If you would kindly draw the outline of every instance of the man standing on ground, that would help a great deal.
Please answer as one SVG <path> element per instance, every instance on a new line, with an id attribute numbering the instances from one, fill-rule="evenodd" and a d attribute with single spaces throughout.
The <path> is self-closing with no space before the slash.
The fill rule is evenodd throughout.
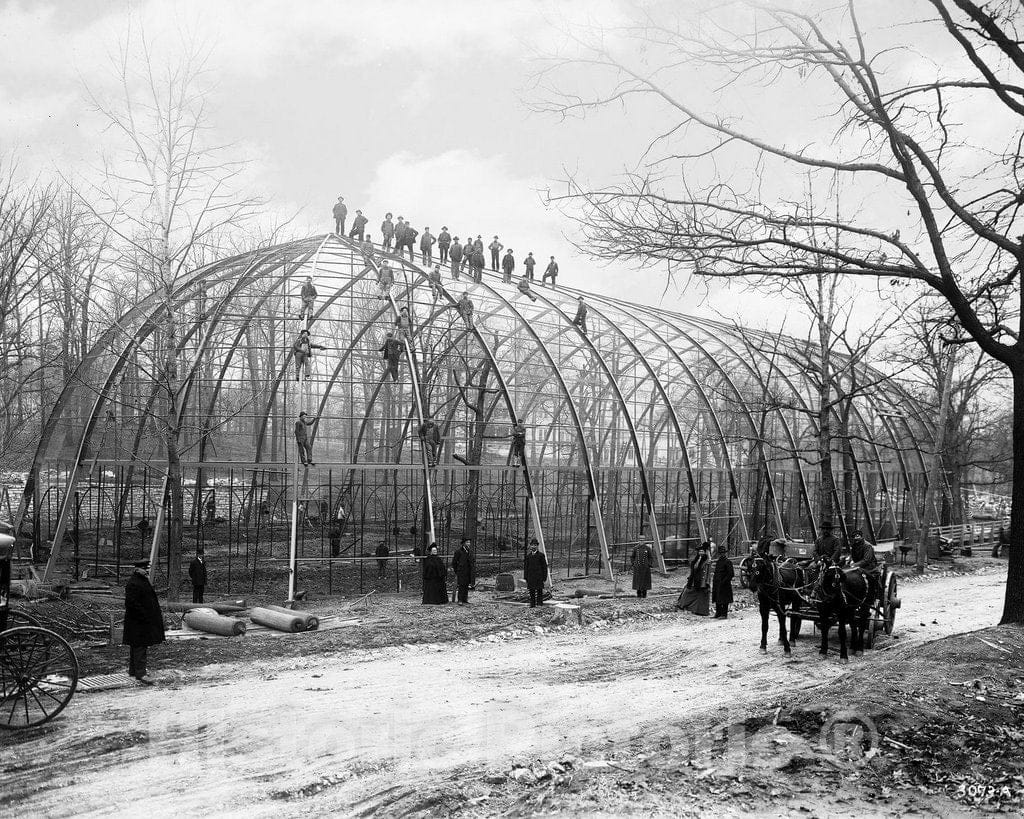
<path id="1" fill-rule="evenodd" d="M 339 235 L 343 235 L 345 230 L 345 224 L 348 210 L 343 197 L 339 196 L 337 201 L 333 207 L 333 215 L 335 222 L 335 233 Z"/>
<path id="2" fill-rule="evenodd" d="M 633 548 L 631 559 L 631 564 L 633 572 L 632 587 L 635 591 L 638 598 L 646 598 L 648 590 L 652 587 L 652 577 L 653 553 L 648 543 L 642 542 Z"/>
<path id="3" fill-rule="evenodd" d="M 189 575 L 193 588 L 193 603 L 203 603 L 205 586 L 207 582 L 207 570 L 204 560 L 204 550 L 202 546 L 198 546 L 196 552 L 196 554 L 189 567 Z"/>
<path id="4" fill-rule="evenodd" d="M 312 459 L 312 432 L 311 428 L 317 420 L 317 417 L 309 418 L 305 412 L 300 412 L 294 426 L 294 431 L 299 459 L 301 464 L 305 466 L 311 466 L 316 464 Z"/>
<path id="5" fill-rule="evenodd" d="M 511 284 L 513 272 L 515 268 L 515 261 L 512 249 L 508 249 L 505 255 L 502 259 L 502 263 L 503 281 Z"/>
<path id="6" fill-rule="evenodd" d="M 470 549 L 472 542 L 469 538 L 463 538 L 452 559 L 451 568 L 456 577 L 457 589 L 457 597 L 458 605 L 468 605 L 468 591 L 475 582 L 475 559 Z"/>
<path id="7" fill-rule="evenodd" d="M 546 283 L 549 277 L 551 280 L 551 285 L 553 289 L 556 285 L 556 281 L 559 270 L 557 263 L 554 256 L 551 256 L 549 264 L 548 264 L 542 277 L 542 286 Z"/>
<path id="8" fill-rule="evenodd" d="M 588 336 L 586 321 L 588 310 L 587 306 L 582 295 L 578 296 L 578 305 L 576 314 L 573 323 L 575 326 L 579 327 L 584 336 Z"/>
<path id="9" fill-rule="evenodd" d="M 498 241 L 498 236 L 494 236 L 493 240 L 488 247 L 489 247 L 491 258 L 491 270 L 494 272 L 498 272 L 499 268 L 499 256 L 500 252 L 503 248 L 503 245 Z"/>
<path id="10" fill-rule="evenodd" d="M 361 242 L 364 238 L 364 233 L 365 227 L 368 222 L 367 218 L 363 216 L 361 210 L 357 210 L 355 219 L 353 221 L 353 226 L 349 234 L 349 238 L 355 237 Z"/>
<path id="11" fill-rule="evenodd" d="M 382 579 L 386 576 L 387 558 L 389 555 L 389 550 L 384 540 L 380 540 L 375 553 L 377 558 L 378 574 L 378 579 Z"/>
<path id="12" fill-rule="evenodd" d="M 446 226 L 443 226 L 437 238 L 437 243 L 439 251 L 439 264 L 445 264 L 448 260 L 449 250 L 452 240 L 451 236 Z"/>
<path id="13" fill-rule="evenodd" d="M 125 613 L 123 629 L 123 644 L 129 646 L 129 666 L 128 673 L 140 683 L 147 685 L 153 685 L 151 681 L 145 679 L 148 647 L 162 643 L 165 639 L 164 625 L 162 615 L 157 597 L 148 577 L 149 560 L 142 560 L 134 563 L 134 570 L 127 582 L 125 590 Z"/>
<path id="14" fill-rule="evenodd" d="M 545 555 L 539 551 L 537 538 L 531 538 L 528 551 L 524 561 L 524 579 L 528 587 L 531 609 L 543 603 L 543 590 L 548 574 L 548 567 Z"/>
<path id="15" fill-rule="evenodd" d="M 727 619 L 729 606 L 733 601 L 733 595 L 732 580 L 734 576 L 734 567 L 724 548 L 720 547 L 715 565 L 712 583 L 712 601 L 715 605 L 714 619 Z"/>

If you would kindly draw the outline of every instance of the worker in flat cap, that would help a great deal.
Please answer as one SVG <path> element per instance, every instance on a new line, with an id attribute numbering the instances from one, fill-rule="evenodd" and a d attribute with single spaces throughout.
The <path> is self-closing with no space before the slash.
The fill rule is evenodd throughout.
<path id="1" fill-rule="evenodd" d="M 152 681 L 146 679 L 147 671 L 146 667 L 148 647 L 164 642 L 165 636 L 163 619 L 156 593 L 148 577 L 150 565 L 148 560 L 139 560 L 134 563 L 134 570 L 127 582 L 125 592 L 125 612 L 122 643 L 129 646 L 129 675 L 134 678 L 141 684 L 152 685 Z"/>
<path id="2" fill-rule="evenodd" d="M 835 564 L 840 560 L 843 548 L 842 540 L 833 533 L 833 524 L 831 520 L 826 519 L 821 522 L 821 533 L 815 541 L 814 550 L 814 560 L 819 561 L 829 561 Z"/>

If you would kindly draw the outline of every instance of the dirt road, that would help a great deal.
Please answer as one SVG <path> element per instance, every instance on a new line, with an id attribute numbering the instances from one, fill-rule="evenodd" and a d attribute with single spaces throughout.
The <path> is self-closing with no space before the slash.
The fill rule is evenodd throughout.
<path id="1" fill-rule="evenodd" d="M 55 731 L 4 748 L 0 787 L 0 808 L 53 816 L 131 809 L 152 816 L 211 813 L 253 816 L 370 809 L 380 794 L 464 765 L 506 770 L 512 760 L 545 759 L 604 741 L 621 743 L 641 732 L 682 724 L 697 714 L 737 714 L 791 691 L 826 683 L 848 670 L 835 657 L 821 661 L 811 640 L 801 641 L 789 662 L 773 641 L 766 657 L 758 653 L 757 613 L 751 609 L 726 622 L 673 613 L 658 620 L 599 629 L 588 628 L 508 642 L 404 647 L 268 662 L 255 666 L 208 666 L 188 682 L 78 696 Z M 904 651 L 925 640 L 993 625 L 998 619 L 1005 580 L 1001 573 L 941 578 L 903 586 L 896 639 L 881 639 L 878 651 Z M 871 652 L 851 663 L 871 663 Z"/>

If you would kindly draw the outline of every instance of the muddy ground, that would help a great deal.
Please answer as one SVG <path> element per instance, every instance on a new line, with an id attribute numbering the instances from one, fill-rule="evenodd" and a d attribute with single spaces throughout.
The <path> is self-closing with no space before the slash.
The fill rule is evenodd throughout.
<path id="1" fill-rule="evenodd" d="M 756 611 L 741 606 L 734 619 L 719 622 L 673 611 L 674 595 L 650 599 L 586 600 L 582 628 L 572 612 L 524 609 L 495 602 L 482 592 L 473 607 L 419 607 L 411 597 L 372 599 L 358 626 L 316 634 L 171 643 L 154 650 L 156 686 L 78 695 L 60 718 L 33 733 L 1 737 L 0 810 L 56 816 L 135 809 L 159 816 L 205 812 L 245 816 L 318 814 L 399 815 L 778 813 L 815 815 L 940 814 L 1019 808 L 1021 771 L 998 757 L 1019 752 L 1024 685 L 1020 670 L 1024 641 L 1019 630 L 1006 628 L 958 637 L 996 623 L 1003 597 L 1004 568 L 982 564 L 976 573 L 933 576 L 904 583 L 895 636 L 849 665 L 818 657 L 816 641 L 801 641 L 788 661 L 773 642 L 761 656 Z M 118 651 L 96 649 L 84 661 L 97 671 L 123 661 Z"/>

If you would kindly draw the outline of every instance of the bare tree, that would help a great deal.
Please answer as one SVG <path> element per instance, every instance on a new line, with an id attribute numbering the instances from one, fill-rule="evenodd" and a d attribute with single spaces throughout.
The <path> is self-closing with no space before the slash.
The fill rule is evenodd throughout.
<path id="1" fill-rule="evenodd" d="M 47 221 L 54 196 L 53 188 L 35 183 L 23 184 L 18 181 L 15 165 L 0 166 L 0 419 L 0 458 L 6 463 L 18 463 L 28 455 L 34 442 L 25 425 L 29 417 L 39 417 L 42 412 L 43 374 L 48 363 L 48 353 L 43 343 L 43 320 L 45 305 L 39 293 L 39 257 L 45 255 L 44 239 Z"/>
<path id="2" fill-rule="evenodd" d="M 1024 246 L 1020 221 L 1024 100 L 1024 50 L 1019 39 L 1020 6 L 1007 0 L 982 6 L 969 0 L 929 0 L 929 19 L 894 20 L 904 6 L 889 4 L 868 31 L 861 22 L 862 4 L 849 0 L 843 7 L 814 14 L 750 0 L 707 7 L 685 22 L 638 10 L 636 21 L 611 30 L 568 32 L 573 54 L 554 56 L 538 75 L 538 86 L 557 90 L 536 107 L 565 116 L 583 115 L 596 109 L 635 103 L 665 111 L 667 121 L 651 139 L 641 167 L 618 184 L 595 188 L 572 179 L 561 203 L 577 209 L 584 245 L 603 258 L 636 260 L 702 276 L 798 278 L 825 271 L 929 287 L 947 302 L 966 336 L 1010 371 L 1014 386 L 1014 471 L 1010 558 L 1002 622 L 1024 622 L 1024 347 L 1021 340 L 1020 275 Z M 843 209 L 789 201 L 776 182 L 793 172 L 840 177 L 863 194 Z M 810 135 L 802 148 L 768 132 L 766 123 L 743 123 L 739 106 L 744 85 L 764 96 L 778 90 L 790 127 L 797 121 Z M 909 40 L 909 25 L 915 25 L 914 59 L 935 42 L 941 50 L 952 44 L 960 59 L 936 52 L 933 76 L 911 85 L 888 80 Z M 969 105 L 995 107 L 987 134 L 971 128 Z M 714 112 L 695 100 L 695 89 L 715 91 Z M 585 66 L 588 90 L 576 91 L 572 79 Z M 795 93 L 818 104 L 794 105 Z M 594 94 L 594 74 L 607 79 Z"/>
<path id="3" fill-rule="evenodd" d="M 179 328 L 185 307 L 178 289 L 185 275 L 208 259 L 211 246 L 219 243 L 226 230 L 242 225 L 258 211 L 261 202 L 238 192 L 245 163 L 230 158 L 229 146 L 209 144 L 209 93 L 204 84 L 204 54 L 193 43 L 184 43 L 180 57 L 158 60 L 144 35 L 124 41 L 113 64 L 120 92 L 110 100 L 90 91 L 91 101 L 121 149 L 104 157 L 102 180 L 88 190 L 76 186 L 79 198 L 113 235 L 120 268 L 132 277 L 139 296 L 154 295 L 160 300 L 159 325 L 140 348 L 139 367 L 152 382 L 157 400 L 132 409 L 151 418 L 159 428 L 167 462 L 169 581 L 169 596 L 175 600 L 179 592 L 183 515 L 183 494 L 179 447 L 184 428 L 180 370 L 187 352 Z"/>

